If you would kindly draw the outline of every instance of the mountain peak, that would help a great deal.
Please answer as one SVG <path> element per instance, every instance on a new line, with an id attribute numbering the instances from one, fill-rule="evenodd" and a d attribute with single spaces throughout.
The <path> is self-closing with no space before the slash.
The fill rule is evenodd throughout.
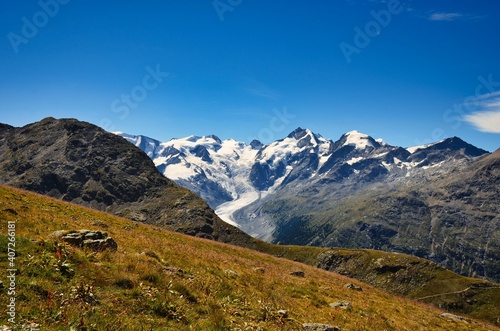
<path id="1" fill-rule="evenodd" d="M 312 132 L 311 130 L 298 127 L 297 129 L 296 129 L 287 136 L 288 139 L 295 139 L 297 142 L 297 146 L 300 148 L 307 146 L 316 146 L 322 143 L 322 142 L 326 140 L 324 139 L 319 135 Z"/>
<path id="2" fill-rule="evenodd" d="M 360 132 L 356 130 L 352 130 L 344 134 L 341 138 L 342 139 L 340 140 L 345 139 L 343 146 L 349 145 L 353 146 L 357 149 L 364 149 L 367 147 L 374 147 L 372 148 L 380 147 L 380 144 L 371 137 L 368 135 Z"/>
<path id="3" fill-rule="evenodd" d="M 474 157 L 482 155 L 488 153 L 488 151 L 478 148 L 466 142 L 459 137 L 453 136 L 455 137 L 448 138 L 436 143 L 431 146 L 432 149 L 447 149 L 453 151 L 457 151 L 462 150 L 466 155 L 470 157 Z"/>
<path id="4" fill-rule="evenodd" d="M 255 139 L 251 141 L 250 146 L 254 149 L 261 149 L 263 146 L 262 142 L 261 142 L 258 140 Z"/>
<path id="5" fill-rule="evenodd" d="M 300 127 L 298 127 L 287 136 L 288 138 L 292 138 L 299 139 L 306 135 L 306 134 L 311 131 L 307 129 L 303 129 Z"/>
<path id="6" fill-rule="evenodd" d="M 220 144 L 222 143 L 221 139 L 217 136 L 213 134 L 206 137 L 209 138 L 210 138 L 214 140 L 218 143 Z"/>

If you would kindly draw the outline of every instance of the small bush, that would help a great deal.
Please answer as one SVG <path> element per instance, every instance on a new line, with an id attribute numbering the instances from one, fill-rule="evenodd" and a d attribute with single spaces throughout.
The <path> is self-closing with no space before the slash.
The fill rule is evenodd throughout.
<path id="1" fill-rule="evenodd" d="M 160 283 L 161 279 L 160 275 L 158 273 L 154 272 L 150 272 L 146 274 L 142 276 L 141 275 L 141 280 L 147 281 L 151 283 L 152 284 L 157 285 Z"/>
<path id="2" fill-rule="evenodd" d="M 113 285 L 114 285 L 120 288 L 125 289 L 132 289 L 134 288 L 134 284 L 132 280 L 124 278 L 123 278 L 114 282 Z"/>

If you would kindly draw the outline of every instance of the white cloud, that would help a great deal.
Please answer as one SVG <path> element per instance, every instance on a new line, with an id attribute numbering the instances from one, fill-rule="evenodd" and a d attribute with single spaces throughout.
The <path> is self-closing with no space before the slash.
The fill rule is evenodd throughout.
<path id="1" fill-rule="evenodd" d="M 279 93 L 262 83 L 257 81 L 254 81 L 251 83 L 252 87 L 244 88 L 245 91 L 250 94 L 256 96 L 270 99 L 275 100 L 279 99 Z"/>
<path id="2" fill-rule="evenodd" d="M 479 110 L 471 114 L 464 116 L 463 120 L 471 124 L 478 130 L 482 132 L 495 133 L 500 133 L 500 91 L 484 95 L 479 97 L 476 104 L 479 108 Z"/>
<path id="3" fill-rule="evenodd" d="M 434 21 L 453 21 L 459 19 L 463 17 L 463 15 L 459 13 L 451 13 L 437 12 L 439 13 L 434 13 L 429 16 L 428 17 L 429 20 Z"/>
<path id="4" fill-rule="evenodd" d="M 475 126 L 477 130 L 484 132 L 493 133 L 500 133 L 500 110 L 496 111 L 491 111 L 477 112 L 470 115 L 465 116 L 464 120 L 470 123 Z"/>

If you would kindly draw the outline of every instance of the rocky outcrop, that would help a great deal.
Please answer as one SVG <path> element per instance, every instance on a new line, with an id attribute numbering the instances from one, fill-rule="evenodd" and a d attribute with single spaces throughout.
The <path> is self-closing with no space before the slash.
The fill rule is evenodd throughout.
<path id="1" fill-rule="evenodd" d="M 113 251 L 117 250 L 118 246 L 114 239 L 108 236 L 107 232 L 86 230 L 67 231 L 61 230 L 63 231 L 57 231 L 51 234 L 50 237 L 58 239 L 78 248 L 87 249 L 98 252 L 108 250 Z"/>
<path id="2" fill-rule="evenodd" d="M 341 328 L 327 324 L 313 323 L 304 323 L 303 326 L 304 330 L 309 331 L 341 331 Z"/>
<path id="3" fill-rule="evenodd" d="M 330 307 L 333 308 L 339 308 L 345 310 L 351 310 L 352 308 L 352 306 L 350 302 L 346 301 L 338 301 L 330 304 Z"/>

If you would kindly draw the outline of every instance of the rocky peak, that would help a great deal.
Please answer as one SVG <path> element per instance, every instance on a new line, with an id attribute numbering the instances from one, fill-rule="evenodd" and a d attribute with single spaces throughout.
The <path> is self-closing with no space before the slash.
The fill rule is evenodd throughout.
<path id="1" fill-rule="evenodd" d="M 207 138 L 210 138 L 216 141 L 216 143 L 221 144 L 222 144 L 222 143 L 221 139 L 217 136 L 212 134 L 212 135 L 207 136 Z"/>
<path id="2" fill-rule="evenodd" d="M 264 145 L 258 140 L 255 139 L 251 141 L 250 145 L 252 148 L 253 149 L 257 150 L 261 149 Z"/>
<path id="3" fill-rule="evenodd" d="M 436 163 L 451 159 L 469 159 L 489 153 L 486 151 L 476 147 L 468 143 L 457 137 L 452 137 L 441 141 L 415 150 L 410 157 L 411 160 L 417 162 L 426 161 L 420 165 L 424 166 L 430 163 Z"/>

